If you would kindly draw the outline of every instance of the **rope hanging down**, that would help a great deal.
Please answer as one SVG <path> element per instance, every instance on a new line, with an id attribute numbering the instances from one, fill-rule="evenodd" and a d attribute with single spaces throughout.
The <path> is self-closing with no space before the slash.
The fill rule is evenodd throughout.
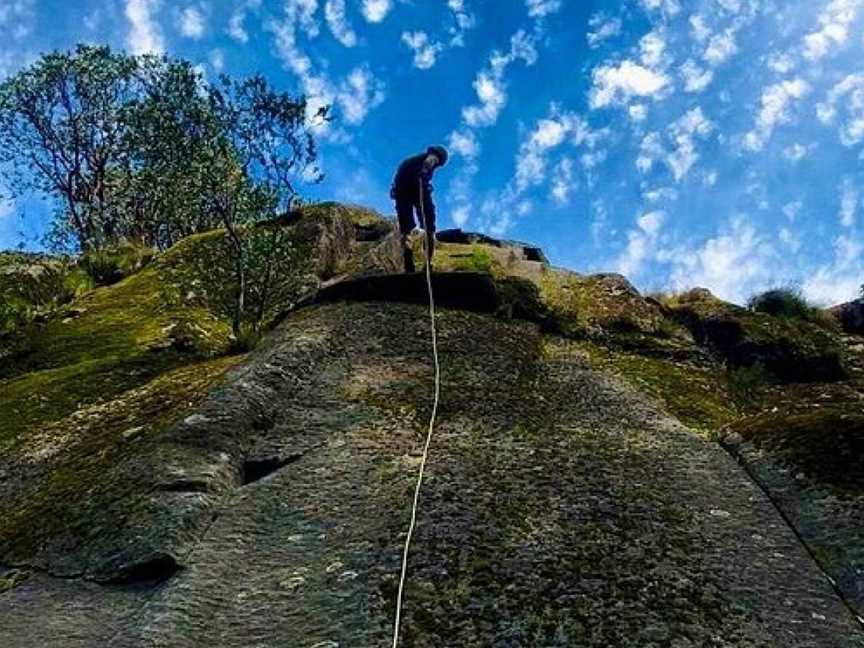
<path id="1" fill-rule="evenodd" d="M 429 244 L 429 226 L 426 219 L 422 183 L 421 179 L 420 184 L 420 206 L 422 222 L 424 229 L 424 250 L 426 258 L 426 277 L 429 300 L 429 311 L 431 326 L 432 348 L 434 363 L 434 400 L 414 495 L 410 523 L 404 548 L 400 580 L 398 589 L 393 641 L 392 648 L 398 648 L 403 593 L 406 577 L 408 555 L 411 541 L 416 523 L 417 508 L 434 427 L 440 398 L 440 367 L 437 346 L 437 334 L 435 322 L 435 312 L 434 297 L 431 278 L 431 252 Z"/>

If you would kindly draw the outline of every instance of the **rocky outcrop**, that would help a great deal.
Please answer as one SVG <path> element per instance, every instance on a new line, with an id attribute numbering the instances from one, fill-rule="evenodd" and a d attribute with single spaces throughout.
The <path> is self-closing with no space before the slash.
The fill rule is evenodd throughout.
<path id="1" fill-rule="evenodd" d="M 640 646 L 670 643 L 725 646 L 856 646 L 864 635 L 773 506 L 720 448 L 696 437 L 624 383 L 591 369 L 577 344 L 542 334 L 536 324 L 447 309 L 437 315 L 443 375 L 442 405 L 411 558 L 403 621 L 405 646 L 463 645 Z M 421 305 L 363 302 L 314 305 L 288 317 L 263 346 L 200 409 L 142 450 L 134 462 L 157 477 L 154 491 L 125 495 L 127 523 L 108 534 L 98 553 L 92 545 L 107 534 L 90 534 L 86 565 L 121 570 L 110 581 L 174 575 L 160 584 L 104 585 L 99 596 L 85 580 L 53 580 L 36 573 L 0 596 L 0 632 L 20 646 L 111 646 L 386 645 L 391 631 L 394 594 L 418 453 L 432 398 L 427 309 Z M 256 480 L 243 479 L 248 460 L 265 456 L 281 467 Z"/>
<path id="2" fill-rule="evenodd" d="M 719 300 L 706 290 L 702 289 L 679 295 L 669 307 L 669 314 L 689 329 L 698 343 L 711 349 L 721 356 L 731 368 L 752 367 L 756 365 L 763 367 L 781 381 L 792 382 L 815 382 L 839 380 L 847 376 L 843 360 L 843 349 L 837 334 L 822 324 L 798 318 L 780 317 L 754 312 Z"/>
<path id="3" fill-rule="evenodd" d="M 864 299 L 859 299 L 854 301 L 842 304 L 828 310 L 840 323 L 844 331 L 850 334 L 859 335 L 864 335 Z"/>
<path id="4" fill-rule="evenodd" d="M 554 268 L 528 245 L 459 232 L 442 235 L 432 277 L 442 375 L 441 404 L 410 562 L 403 623 L 405 646 L 859 646 L 864 635 L 849 606 L 862 613 L 859 575 L 861 538 L 858 421 L 864 384 L 857 360 L 831 371 L 830 354 L 858 354 L 830 328 L 744 311 L 701 291 L 675 298 L 646 298 L 620 275 L 585 276 Z M 218 232 L 188 239 L 125 280 L 75 301 L 64 318 L 46 322 L 30 355 L 0 377 L 0 637 L 13 647 L 356 646 L 388 645 L 405 527 L 433 392 L 426 273 L 400 274 L 401 246 L 390 222 L 366 210 L 326 202 L 264 226 L 285 228 L 303 254 L 290 279 L 278 325 L 249 356 L 224 356 L 228 328 L 216 309 L 219 287 L 208 282 L 218 261 Z M 742 384 L 738 369 L 763 365 L 782 381 Z"/>

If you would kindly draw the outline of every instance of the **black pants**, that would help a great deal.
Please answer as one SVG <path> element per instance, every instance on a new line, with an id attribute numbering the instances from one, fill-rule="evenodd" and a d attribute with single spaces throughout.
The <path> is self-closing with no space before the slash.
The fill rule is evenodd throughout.
<path id="1" fill-rule="evenodd" d="M 426 232 L 427 238 L 428 252 L 431 259 L 434 251 L 436 224 L 436 210 L 431 198 L 430 192 L 423 190 L 422 195 L 422 208 L 420 186 L 412 193 L 395 192 L 394 196 L 400 232 L 404 240 L 417 224 Z M 422 221 L 425 213 L 426 222 Z"/>

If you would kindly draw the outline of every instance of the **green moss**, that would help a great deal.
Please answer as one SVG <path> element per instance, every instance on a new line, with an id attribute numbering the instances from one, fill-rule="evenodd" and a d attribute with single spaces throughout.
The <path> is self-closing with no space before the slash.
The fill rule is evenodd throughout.
<path id="1" fill-rule="evenodd" d="M 0 574 L 0 595 L 15 588 L 17 586 L 28 579 L 30 575 L 28 571 L 16 569 L 12 569 Z"/>
<path id="2" fill-rule="evenodd" d="M 770 453 L 783 464 L 802 472 L 817 482 L 856 495 L 864 494 L 864 462 L 860 461 L 864 453 L 864 414 L 853 410 L 847 405 L 821 406 L 811 403 L 809 408 L 803 411 L 769 411 L 737 422 L 729 429 L 740 434 L 743 439 Z"/>
<path id="3" fill-rule="evenodd" d="M 687 426 L 705 432 L 710 436 L 738 415 L 730 396 L 724 373 L 719 369 L 712 369 L 599 347 L 593 344 L 583 343 L 580 347 L 585 351 L 595 367 L 609 370 L 625 379 L 641 391 L 659 400 L 669 412 Z"/>
<path id="4" fill-rule="evenodd" d="M 137 484 L 120 475 L 125 461 L 142 452 L 142 445 L 157 440 L 160 433 L 199 404 L 226 372 L 242 360 L 242 355 L 195 363 L 166 371 L 136 387 L 120 392 L 103 385 L 112 395 L 103 395 L 97 404 L 65 408 L 66 415 L 51 422 L 30 420 L 29 433 L 5 439 L 4 454 L 26 462 L 38 457 L 57 455 L 51 470 L 26 486 L 27 490 L 19 497 L 0 501 L 0 545 L 16 555 L 30 555 L 42 543 L 72 531 L 82 536 L 99 531 L 80 527 L 95 517 L 88 510 L 102 506 L 126 493 L 118 489 L 138 488 L 147 493 L 147 484 Z M 88 497 L 80 498 L 81 489 L 86 489 Z M 59 416 L 62 412 L 59 407 L 51 416 Z M 65 385 L 71 386 L 75 381 L 66 379 Z"/>
<path id="5" fill-rule="evenodd" d="M 111 247 L 86 252 L 79 261 L 79 265 L 92 279 L 98 285 L 110 285 L 134 274 L 151 262 L 156 255 L 156 251 L 150 248 L 128 242 L 124 242 Z"/>

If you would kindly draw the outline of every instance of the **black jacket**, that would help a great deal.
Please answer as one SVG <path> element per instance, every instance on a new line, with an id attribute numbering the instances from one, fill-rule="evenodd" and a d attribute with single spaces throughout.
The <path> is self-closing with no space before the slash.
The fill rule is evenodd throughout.
<path id="1" fill-rule="evenodd" d="M 404 160 L 399 166 L 393 181 L 391 192 L 391 198 L 417 198 L 421 181 L 424 193 L 428 196 L 432 191 L 431 179 L 435 169 L 427 170 L 424 165 L 428 153 L 423 153 Z"/>

